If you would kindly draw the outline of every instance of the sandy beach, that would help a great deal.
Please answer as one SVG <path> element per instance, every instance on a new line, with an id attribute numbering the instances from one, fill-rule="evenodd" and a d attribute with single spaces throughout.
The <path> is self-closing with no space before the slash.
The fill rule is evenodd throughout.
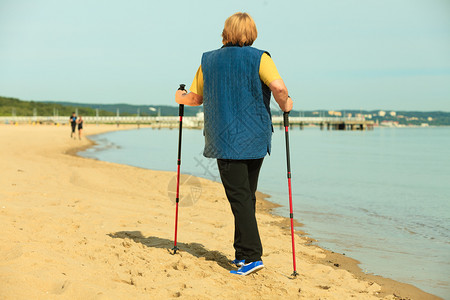
<path id="1" fill-rule="evenodd" d="M 291 242 L 288 219 L 271 214 L 272 204 L 259 194 L 257 215 L 264 251 L 263 260 L 266 268 L 254 274 L 244 277 L 229 274 L 234 253 L 232 246 L 234 224 L 230 208 L 221 184 L 200 178 L 201 193 L 195 204 L 180 207 L 178 240 L 180 252 L 173 256 L 168 251 L 173 245 L 175 205 L 168 197 L 168 184 L 175 177 L 175 172 L 155 171 L 77 157 L 76 152 L 93 144 L 89 139 L 71 139 L 69 126 L 37 125 L 0 125 L 0 223 L 2 227 L 0 242 L 0 299 L 168 299 L 173 298 L 196 299 L 279 299 L 287 297 L 306 299 L 439 299 L 413 286 L 377 276 L 363 274 L 353 259 L 324 250 L 312 244 L 310 238 L 298 230 L 296 238 L 297 269 L 300 274 L 295 280 L 290 277 L 292 270 Z M 87 125 L 85 132 L 91 135 L 127 127 Z M 180 193 L 189 193 L 189 187 L 186 183 Z"/>

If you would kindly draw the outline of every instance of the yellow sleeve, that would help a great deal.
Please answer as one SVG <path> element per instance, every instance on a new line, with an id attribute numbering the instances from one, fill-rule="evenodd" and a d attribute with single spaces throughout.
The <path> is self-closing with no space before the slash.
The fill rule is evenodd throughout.
<path id="1" fill-rule="evenodd" d="M 203 88 L 204 84 L 203 79 L 203 75 L 201 65 L 199 67 L 192 83 L 190 87 L 190 91 L 200 96 L 203 96 Z"/>
<path id="2" fill-rule="evenodd" d="M 272 59 L 267 53 L 263 53 L 260 63 L 259 75 L 262 81 L 268 86 L 272 82 L 277 79 L 281 79 L 281 77 L 278 72 L 276 67 L 275 64 Z"/>
<path id="3" fill-rule="evenodd" d="M 259 73 L 261 80 L 268 86 L 273 81 L 277 79 L 281 79 L 281 78 L 273 61 L 270 56 L 266 53 L 264 53 L 261 58 Z M 190 87 L 190 91 L 198 95 L 203 96 L 203 89 L 204 85 L 203 78 L 203 73 L 200 65 Z"/>

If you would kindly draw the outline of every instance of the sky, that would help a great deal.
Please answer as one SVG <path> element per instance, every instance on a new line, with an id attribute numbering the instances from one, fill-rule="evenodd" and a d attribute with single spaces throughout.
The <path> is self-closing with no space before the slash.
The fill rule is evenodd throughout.
<path id="1" fill-rule="evenodd" d="M 66 101 L 88 103 L 124 103 L 142 105 L 176 105 L 173 94 L 181 82 L 189 87 L 200 64 L 202 52 L 221 48 L 221 34 L 225 19 L 237 11 L 247 11 L 254 19 L 258 30 L 258 37 L 253 46 L 269 52 L 287 86 L 296 110 L 339 109 L 433 110 L 450 111 L 450 0 L 259 0 L 198 1 L 104 0 L 0 0 L 0 95 L 25 100 Z"/>

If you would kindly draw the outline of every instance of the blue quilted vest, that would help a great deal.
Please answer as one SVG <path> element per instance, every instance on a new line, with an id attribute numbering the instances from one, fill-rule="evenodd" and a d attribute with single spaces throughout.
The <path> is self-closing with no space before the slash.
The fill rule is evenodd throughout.
<path id="1" fill-rule="evenodd" d="M 242 47 L 236 46 L 225 46 L 220 49 L 204 53 L 201 62 L 204 84 L 203 96 L 204 114 L 204 129 L 205 141 L 204 156 L 212 158 L 242 160 L 263 158 L 271 149 L 272 126 L 270 110 L 270 89 L 260 80 L 259 71 L 261 56 L 266 52 L 247 46 Z"/>

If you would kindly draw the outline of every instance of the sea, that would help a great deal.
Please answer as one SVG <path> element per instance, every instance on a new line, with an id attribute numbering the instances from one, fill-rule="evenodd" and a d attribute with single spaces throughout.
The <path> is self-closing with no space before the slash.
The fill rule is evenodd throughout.
<path id="1" fill-rule="evenodd" d="M 316 240 L 319 246 L 360 260 L 363 271 L 412 284 L 430 293 L 450 300 L 450 127 L 410 128 L 378 128 L 368 131 L 329 131 L 316 128 L 301 128 L 295 127 L 289 130 L 292 179 L 294 218 L 304 225 L 300 229 Z M 178 129 L 143 129 L 111 132 L 90 137 L 98 144 L 79 154 L 85 157 L 155 170 L 176 171 L 176 164 L 178 144 Z M 275 127 L 272 142 L 272 154 L 265 158 L 259 180 L 258 190 L 271 196 L 270 200 L 283 206 L 274 212 L 289 218 L 288 189 L 286 174 L 286 154 L 284 130 Z M 181 173 L 202 177 L 220 182 L 216 161 L 202 157 L 204 138 L 201 130 L 183 129 Z"/>

